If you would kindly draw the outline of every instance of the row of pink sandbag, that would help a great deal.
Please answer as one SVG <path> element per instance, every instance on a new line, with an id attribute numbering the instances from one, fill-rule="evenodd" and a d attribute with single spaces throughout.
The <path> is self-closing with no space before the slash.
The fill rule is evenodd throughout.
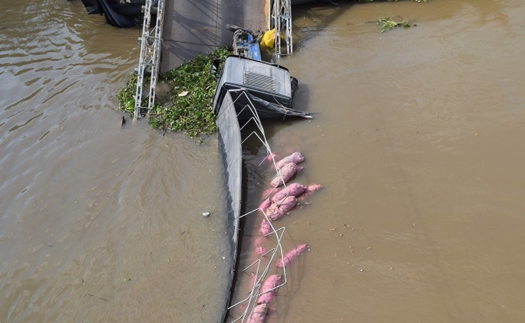
<path id="1" fill-rule="evenodd" d="M 284 158 L 275 164 L 277 172 L 276 177 L 269 183 L 272 187 L 264 192 L 265 199 L 259 207 L 260 211 L 264 212 L 270 221 L 275 221 L 279 219 L 296 207 L 298 198 L 303 198 L 324 187 L 319 184 L 312 184 L 307 186 L 297 183 L 293 183 L 289 185 L 285 185 L 297 172 L 303 169 L 299 164 L 305 160 L 304 156 L 299 152 L 295 152 Z M 257 301 L 257 305 L 252 312 L 247 322 L 250 323 L 263 323 L 265 319 L 268 309 L 268 305 L 273 299 L 276 287 L 281 284 L 281 276 L 277 274 L 269 276 L 264 282 L 260 290 L 260 295 Z M 276 263 L 276 268 L 281 268 L 287 265 L 308 248 L 307 244 L 301 244 L 290 251 Z M 266 219 L 263 219 L 259 230 L 264 237 L 271 233 L 272 227 Z M 255 240 L 256 252 L 261 255 L 265 255 L 267 251 L 263 244 L 263 239 L 259 238 Z M 283 184 L 285 188 L 280 188 Z M 253 279 L 257 280 L 257 276 Z"/>

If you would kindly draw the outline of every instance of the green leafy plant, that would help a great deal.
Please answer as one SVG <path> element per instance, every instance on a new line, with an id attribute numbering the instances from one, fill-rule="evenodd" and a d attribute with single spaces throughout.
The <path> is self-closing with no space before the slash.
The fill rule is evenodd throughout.
<path id="1" fill-rule="evenodd" d="M 376 24 L 382 28 L 381 33 L 386 32 L 384 31 L 391 30 L 399 26 L 404 26 L 402 27 L 406 28 L 410 27 L 410 24 L 408 20 L 404 20 L 400 22 L 397 22 L 392 19 L 388 17 L 384 18 L 382 18 L 378 20 Z"/>
<path id="2" fill-rule="evenodd" d="M 117 97 L 119 105 L 119 109 L 120 109 L 131 114 L 135 113 L 134 112 L 135 106 L 135 97 L 137 81 L 138 77 L 136 73 L 131 73 L 128 78 L 128 80 L 123 88 L 118 92 Z"/>
<path id="3" fill-rule="evenodd" d="M 163 102 L 156 104 L 150 111 L 149 123 L 153 128 L 168 131 L 180 131 L 193 138 L 197 138 L 202 134 L 210 134 L 217 130 L 215 122 L 216 118 L 213 109 L 213 98 L 215 93 L 216 77 L 211 73 L 213 60 L 219 58 L 222 63 L 231 52 L 226 48 L 221 48 L 207 55 L 200 55 L 163 75 L 163 81 L 170 83 L 173 87 L 169 97 Z M 132 74 L 128 82 L 118 93 L 119 108 L 131 114 L 134 114 L 136 83 L 138 78 Z"/>

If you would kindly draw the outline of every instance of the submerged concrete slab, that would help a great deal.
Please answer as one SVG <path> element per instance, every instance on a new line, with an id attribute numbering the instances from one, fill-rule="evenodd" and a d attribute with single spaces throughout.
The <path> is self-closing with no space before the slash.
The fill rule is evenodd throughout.
<path id="1" fill-rule="evenodd" d="M 184 0 L 166 0 L 163 33 L 163 41 L 161 61 L 161 71 L 164 72 L 178 66 L 186 60 L 190 60 L 199 54 L 206 54 L 219 47 L 226 46 L 231 47 L 232 41 L 232 32 L 225 29 L 226 24 L 233 24 L 256 31 L 266 30 L 268 5 L 266 0 L 200 0 L 196 1 Z"/>

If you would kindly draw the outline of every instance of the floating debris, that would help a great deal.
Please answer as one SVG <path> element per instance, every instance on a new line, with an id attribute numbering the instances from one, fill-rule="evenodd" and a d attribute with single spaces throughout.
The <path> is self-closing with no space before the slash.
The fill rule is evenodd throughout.
<path id="1" fill-rule="evenodd" d="M 408 20 L 404 20 L 400 22 L 397 22 L 392 19 L 388 17 L 384 18 L 382 18 L 377 21 L 377 25 L 382 27 L 381 33 L 382 33 L 388 30 L 391 30 L 397 27 L 402 26 L 405 28 L 409 28 L 410 24 Z"/>

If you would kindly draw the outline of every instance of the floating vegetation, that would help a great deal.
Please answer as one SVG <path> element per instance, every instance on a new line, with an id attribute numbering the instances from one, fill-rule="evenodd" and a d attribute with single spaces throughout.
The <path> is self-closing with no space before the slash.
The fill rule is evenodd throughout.
<path id="1" fill-rule="evenodd" d="M 135 96 L 137 83 L 138 75 L 132 72 L 129 76 L 128 80 L 123 88 L 118 92 L 117 97 L 119 105 L 119 109 L 129 113 L 133 115 L 135 107 Z M 143 99 L 143 103 L 147 105 L 147 99 Z M 149 80 L 146 81 L 149 83 Z"/>
<path id="2" fill-rule="evenodd" d="M 154 105 L 150 111 L 149 123 L 153 128 L 168 131 L 180 131 L 192 138 L 196 138 L 203 134 L 209 134 L 215 132 L 217 128 L 215 123 L 216 117 L 213 110 L 213 101 L 216 85 L 216 77 L 211 72 L 214 59 L 220 59 L 222 63 L 231 52 L 226 48 L 220 48 L 212 53 L 198 56 L 194 59 L 164 74 L 158 78 L 174 87 L 164 101 Z M 137 76 L 132 74 L 126 84 L 118 93 L 119 108 L 133 115 L 135 107 L 135 96 Z M 142 106 L 147 106 L 147 98 L 145 98 Z M 148 84 L 147 79 L 143 83 Z"/>
<path id="3" fill-rule="evenodd" d="M 410 24 L 408 20 L 404 20 L 400 22 L 397 22 L 392 19 L 388 17 L 384 18 L 382 18 L 378 20 L 376 24 L 382 28 L 381 32 L 383 33 L 384 32 L 388 30 L 391 30 L 397 27 L 402 26 L 405 28 L 409 28 Z"/>

